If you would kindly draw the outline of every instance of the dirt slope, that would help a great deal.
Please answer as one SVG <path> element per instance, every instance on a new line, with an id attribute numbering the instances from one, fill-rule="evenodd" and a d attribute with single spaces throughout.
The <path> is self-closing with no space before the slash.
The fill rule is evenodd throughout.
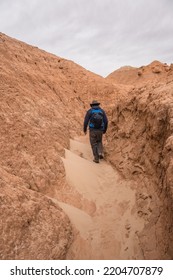
<path id="1" fill-rule="evenodd" d="M 64 148 L 68 148 L 70 137 L 81 133 L 84 113 L 92 99 L 97 98 L 99 93 L 102 92 L 102 101 L 104 95 L 114 95 L 114 88 L 101 77 L 90 72 L 76 64 L 14 39 L 0 33 L 0 136 L 0 201 L 1 225 L 0 238 L 3 242 L 0 247 L 0 259 L 21 258 L 55 259 L 64 258 L 72 239 L 72 235 L 68 219 L 62 212 L 60 208 L 54 205 L 50 207 L 44 206 L 45 202 L 49 205 L 49 201 L 42 196 L 38 196 L 38 192 L 50 197 L 57 198 L 63 201 L 71 201 L 71 196 L 66 194 L 72 192 L 65 180 L 65 171 L 61 158 L 64 154 Z M 27 248 L 30 241 L 35 249 L 49 243 L 50 249 L 46 247 L 43 251 L 38 253 L 32 250 L 29 254 Z M 25 220 L 29 234 L 19 245 L 20 236 L 27 230 L 23 224 Z M 47 213 L 38 219 L 35 207 Z M 9 208 L 16 209 L 11 217 L 7 220 Z M 31 206 L 33 208 L 32 219 L 29 213 Z M 25 193 L 27 193 L 27 199 L 30 203 L 25 203 Z M 27 212 L 31 222 L 27 225 Z M 75 198 L 80 197 L 80 194 L 75 193 Z M 55 253 L 50 252 L 55 246 Z M 34 225 L 38 223 L 37 227 L 32 226 L 32 220 Z M 41 228 L 44 234 L 40 235 Z M 19 187 L 15 181 L 20 182 Z M 50 226 L 59 224 L 63 226 Z M 57 216 L 53 214 L 57 211 Z M 50 215 L 50 219 L 45 215 Z M 19 219 L 23 215 L 23 220 Z M 5 203 L 3 197 L 6 197 Z"/>
<path id="2" fill-rule="evenodd" d="M 30 259 L 64 259 L 66 256 L 66 251 L 71 243 L 72 242 L 73 234 L 70 221 L 60 207 L 59 207 L 49 199 L 40 193 L 29 190 L 24 184 L 22 179 L 5 171 L 3 168 L 0 168 L 0 238 L 0 260 L 15 259 L 27 260 Z"/>

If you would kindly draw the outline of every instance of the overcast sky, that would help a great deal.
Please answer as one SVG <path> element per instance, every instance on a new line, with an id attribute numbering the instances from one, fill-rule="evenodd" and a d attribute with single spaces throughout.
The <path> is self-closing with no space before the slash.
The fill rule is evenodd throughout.
<path id="1" fill-rule="evenodd" d="M 5 34 L 55 54 L 64 58 L 69 59 L 79 64 L 85 68 L 95 73 L 105 76 L 122 66 L 130 65 L 136 67 L 149 64 L 155 59 L 168 64 L 173 63 L 173 0 L 0 0 L 0 31 Z"/>

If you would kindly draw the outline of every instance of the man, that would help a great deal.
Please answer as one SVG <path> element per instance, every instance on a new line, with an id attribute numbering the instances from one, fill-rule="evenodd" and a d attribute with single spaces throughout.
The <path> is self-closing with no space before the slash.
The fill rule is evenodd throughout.
<path id="1" fill-rule="evenodd" d="M 83 128 L 85 135 L 87 132 L 87 126 L 89 126 L 89 134 L 90 142 L 92 149 L 93 154 L 94 156 L 94 160 L 92 160 L 96 163 L 99 163 L 99 159 L 103 159 L 103 152 L 102 135 L 106 133 L 108 124 L 108 120 L 105 112 L 100 106 L 99 108 L 100 103 L 97 101 L 95 100 L 94 99 L 90 105 L 91 107 L 87 112 L 84 119 L 84 124 Z"/>

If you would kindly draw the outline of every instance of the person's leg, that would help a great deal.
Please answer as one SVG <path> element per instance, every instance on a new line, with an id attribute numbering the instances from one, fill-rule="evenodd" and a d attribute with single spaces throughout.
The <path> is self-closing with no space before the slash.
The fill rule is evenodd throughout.
<path id="1" fill-rule="evenodd" d="M 90 130 L 89 134 L 91 147 L 92 147 L 92 151 L 94 156 L 94 160 L 95 162 L 99 162 L 98 147 L 98 140 L 97 131 L 93 130 Z"/>
<path id="2" fill-rule="evenodd" d="M 102 143 L 103 131 L 100 131 L 100 129 L 97 133 L 97 146 L 99 157 L 101 160 L 103 157 L 103 144 Z"/>

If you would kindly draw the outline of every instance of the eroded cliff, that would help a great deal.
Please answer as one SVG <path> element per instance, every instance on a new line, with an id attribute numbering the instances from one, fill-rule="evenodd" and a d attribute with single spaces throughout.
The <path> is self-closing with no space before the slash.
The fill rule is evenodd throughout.
<path id="1" fill-rule="evenodd" d="M 172 173 L 172 137 L 173 84 L 173 69 L 172 65 L 166 67 L 160 63 L 158 69 L 155 73 L 156 77 L 153 79 L 151 75 L 148 82 L 125 88 L 121 86 L 117 95 L 111 121 L 107 148 L 108 158 L 113 165 L 127 178 L 132 178 L 136 180 L 138 184 L 136 200 L 138 205 L 138 215 L 142 217 L 146 222 L 145 228 L 139 236 L 143 253 L 145 259 L 165 259 L 173 257 L 173 242 L 172 237 L 173 221 L 172 210 L 173 200 L 172 185 L 173 180 Z M 150 64 L 146 72 L 151 72 L 151 66 Z"/>

